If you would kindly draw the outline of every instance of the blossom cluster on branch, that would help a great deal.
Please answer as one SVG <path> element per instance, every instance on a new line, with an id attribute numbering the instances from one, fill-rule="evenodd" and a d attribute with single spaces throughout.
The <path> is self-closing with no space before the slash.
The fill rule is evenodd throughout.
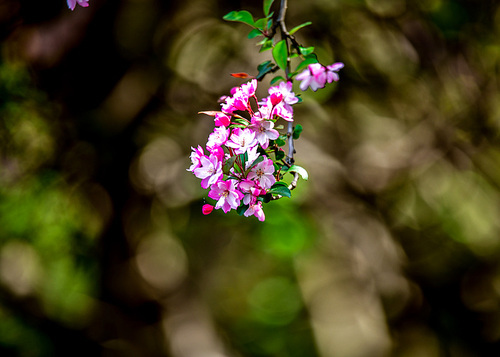
<path id="1" fill-rule="evenodd" d="M 286 144 L 287 136 L 277 131 L 284 126 L 275 124 L 280 120 L 293 122 L 293 104 L 299 103 L 299 98 L 292 92 L 292 82 L 283 82 L 268 89 L 269 95 L 259 101 L 255 93 L 257 88 L 257 80 L 253 79 L 247 83 L 232 89 L 230 96 L 221 98 L 221 111 L 201 112 L 214 117 L 215 127 L 206 144 L 207 154 L 202 147 L 192 148 L 191 158 L 192 164 L 188 170 L 201 180 L 202 188 L 210 190 L 208 196 L 216 201 L 215 208 L 221 209 L 226 213 L 233 209 L 245 216 L 255 215 L 261 222 L 266 218 L 261 205 L 277 197 L 291 197 L 289 185 L 282 181 L 285 173 L 298 173 L 307 179 L 307 174 L 304 169 L 287 161 L 282 147 Z M 213 206 L 208 204 L 203 207 L 203 213 L 207 214 L 211 212 Z M 297 125 L 293 135 L 298 138 L 302 127 Z"/>

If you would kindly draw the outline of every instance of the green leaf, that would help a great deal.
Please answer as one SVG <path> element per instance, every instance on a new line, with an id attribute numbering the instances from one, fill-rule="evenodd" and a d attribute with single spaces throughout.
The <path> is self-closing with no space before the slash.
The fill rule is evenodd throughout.
<path id="1" fill-rule="evenodd" d="M 315 58 L 307 58 L 301 62 L 297 67 L 295 71 L 295 72 L 299 71 L 304 68 L 308 66 L 308 65 L 313 63 L 317 63 L 319 61 Z"/>
<path id="2" fill-rule="evenodd" d="M 286 71 L 288 60 L 288 49 L 286 40 L 280 40 L 274 47 L 272 51 L 272 55 L 276 63 L 282 70 Z"/>
<path id="3" fill-rule="evenodd" d="M 299 124 L 297 124 L 294 129 L 293 134 L 293 139 L 297 139 L 299 138 L 302 131 L 303 131 L 303 127 Z"/>
<path id="4" fill-rule="evenodd" d="M 253 16 L 248 11 L 244 10 L 240 11 L 232 11 L 224 16 L 223 19 L 228 21 L 232 21 L 241 22 L 249 25 L 253 27 L 255 26 L 254 19 L 253 21 Z"/>
<path id="5" fill-rule="evenodd" d="M 267 38 L 263 38 L 265 39 L 258 43 L 258 45 L 262 45 L 259 51 L 259 52 L 263 52 L 272 48 L 272 40 Z"/>
<path id="6" fill-rule="evenodd" d="M 264 203 L 267 203 L 271 201 L 272 197 L 273 196 L 269 193 L 267 193 L 267 194 L 263 196 L 258 196 L 260 197 L 256 198 Z"/>
<path id="7" fill-rule="evenodd" d="M 281 76 L 277 76 L 275 77 L 270 81 L 270 85 L 272 85 L 280 81 L 285 81 L 285 79 Z"/>
<path id="8" fill-rule="evenodd" d="M 282 181 L 277 181 L 272 185 L 271 189 L 275 187 L 283 186 L 288 187 L 288 184 Z"/>
<path id="9" fill-rule="evenodd" d="M 237 213 L 241 216 L 243 216 L 243 215 L 248 208 L 250 206 L 246 205 L 242 205 L 244 204 L 240 205 L 237 209 Z"/>
<path id="10" fill-rule="evenodd" d="M 258 65 L 257 69 L 259 72 L 256 78 L 258 80 L 262 78 L 274 68 L 274 63 L 273 63 L 270 61 L 266 61 Z"/>
<path id="11" fill-rule="evenodd" d="M 251 39 L 259 36 L 262 35 L 261 31 L 257 29 L 253 29 L 248 35 L 248 39 Z"/>
<path id="12" fill-rule="evenodd" d="M 299 47 L 300 51 L 301 54 L 305 56 L 309 55 L 309 54 L 313 53 L 315 48 L 311 46 L 312 47 L 303 48 L 305 47 Z"/>
<path id="13" fill-rule="evenodd" d="M 267 20 L 264 18 L 262 18 L 255 21 L 254 26 L 258 29 L 263 30 Z"/>
<path id="14" fill-rule="evenodd" d="M 269 15 L 270 9 L 274 0 L 264 0 L 263 4 L 263 8 L 264 16 L 268 17 L 267 16 Z"/>
<path id="15" fill-rule="evenodd" d="M 275 194 L 290 198 L 291 196 L 291 192 L 289 188 L 288 190 L 288 187 L 280 185 L 281 186 L 272 187 L 269 191 L 269 193 L 274 194 Z"/>
<path id="16" fill-rule="evenodd" d="M 230 175 L 229 174 L 230 169 L 233 167 L 233 166 L 236 159 L 236 156 L 233 156 L 226 160 L 226 161 L 224 164 L 222 169 L 224 174 Z"/>
<path id="17" fill-rule="evenodd" d="M 313 23 L 309 21 L 307 22 L 306 22 L 302 24 L 295 27 L 289 31 L 289 34 L 292 35 L 300 29 L 304 27 L 312 24 Z"/>
<path id="18" fill-rule="evenodd" d="M 288 172 L 295 172 L 299 174 L 304 180 L 308 180 L 308 175 L 307 171 L 303 168 L 299 166 L 295 165 L 292 165 L 288 170 Z"/>
<path id="19" fill-rule="evenodd" d="M 287 139 L 286 135 L 280 135 L 275 141 L 275 143 L 279 146 L 284 146 L 286 143 L 286 139 Z"/>
<path id="20" fill-rule="evenodd" d="M 280 150 L 276 150 L 275 153 L 276 160 L 280 160 L 284 158 L 285 156 L 285 155 L 284 151 Z"/>

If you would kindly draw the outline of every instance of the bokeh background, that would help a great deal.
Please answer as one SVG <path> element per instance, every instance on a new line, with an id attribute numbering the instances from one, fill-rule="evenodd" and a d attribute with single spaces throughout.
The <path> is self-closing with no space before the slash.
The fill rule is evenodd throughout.
<path id="1" fill-rule="evenodd" d="M 292 198 L 266 204 L 266 222 L 217 211 L 206 217 L 200 213 L 206 193 L 188 171 L 190 147 L 204 144 L 214 122 L 197 112 L 218 109 L 217 99 L 242 81 L 231 77 L 230 72 L 256 73 L 256 65 L 271 58 L 246 37 L 250 29 L 242 24 L 223 22 L 222 16 L 232 10 L 246 9 L 262 17 L 261 2 L 253 0 L 90 0 L 90 7 L 69 11 L 64 1 L 0 0 L 0 356 L 345 357 L 451 357 L 500 356 L 500 91 L 500 5 L 495 0 L 290 0 L 286 19 L 289 29 L 308 20 L 314 23 L 296 34 L 300 43 L 315 47 L 321 63 L 344 62 L 339 82 L 317 92 L 302 92 L 303 103 L 295 107 L 295 120 L 305 128 L 297 144 L 296 163 L 308 169 L 310 181 L 301 181 Z M 259 85 L 265 95 L 270 77 Z"/>

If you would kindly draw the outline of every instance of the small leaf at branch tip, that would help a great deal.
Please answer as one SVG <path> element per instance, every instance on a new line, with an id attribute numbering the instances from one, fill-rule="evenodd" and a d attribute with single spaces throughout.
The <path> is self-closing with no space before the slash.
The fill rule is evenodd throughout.
<path id="1" fill-rule="evenodd" d="M 313 23 L 309 21 L 307 22 L 306 22 L 295 27 L 289 31 L 289 34 L 292 35 L 300 29 L 304 27 L 312 24 Z"/>
<path id="2" fill-rule="evenodd" d="M 304 180 L 308 180 L 308 175 L 307 171 L 303 168 L 299 166 L 295 165 L 292 165 L 288 170 L 288 172 L 295 172 L 299 174 Z"/>
<path id="3" fill-rule="evenodd" d="M 249 25 L 253 27 L 255 23 L 254 24 L 253 16 L 248 11 L 244 10 L 240 11 L 232 11 L 229 13 L 223 16 L 223 19 L 229 21 L 235 21 L 242 22 Z"/>

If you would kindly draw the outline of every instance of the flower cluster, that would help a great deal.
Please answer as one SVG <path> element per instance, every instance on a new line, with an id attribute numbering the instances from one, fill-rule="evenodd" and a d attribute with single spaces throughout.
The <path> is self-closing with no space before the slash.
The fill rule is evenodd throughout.
<path id="1" fill-rule="evenodd" d="M 221 97 L 221 111 L 201 112 L 214 117 L 215 128 L 208 138 L 205 151 L 202 147 L 192 148 L 191 159 L 192 164 L 188 170 L 201 180 L 201 187 L 209 190 L 208 196 L 215 201 L 215 209 L 221 209 L 226 213 L 233 209 L 245 216 L 255 216 L 261 221 L 266 220 L 261 204 L 279 196 L 290 196 L 290 189 L 281 181 L 285 172 L 291 172 L 295 166 L 285 160 L 285 154 L 280 147 L 285 144 L 287 137 L 277 131 L 283 126 L 274 126 L 279 119 L 293 122 L 293 104 L 300 102 L 293 92 L 291 82 L 283 82 L 268 89 L 269 96 L 259 101 L 255 93 L 257 88 L 257 80 L 252 80 L 231 90 L 231 96 Z M 208 214 L 213 210 L 214 206 L 207 204 L 203 208 L 203 213 Z"/>

